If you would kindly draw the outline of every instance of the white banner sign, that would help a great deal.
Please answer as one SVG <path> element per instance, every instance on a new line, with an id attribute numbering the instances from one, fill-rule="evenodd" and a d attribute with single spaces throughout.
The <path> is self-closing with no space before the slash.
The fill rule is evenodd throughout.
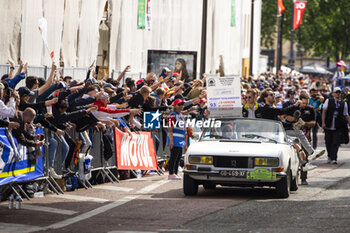
<path id="1" fill-rule="evenodd" d="M 240 77 L 234 75 L 222 77 L 214 76 L 208 76 L 206 81 L 207 85 L 207 92 L 208 106 L 210 113 L 210 117 L 220 118 L 221 117 L 242 117 L 241 95 L 240 82 Z"/>

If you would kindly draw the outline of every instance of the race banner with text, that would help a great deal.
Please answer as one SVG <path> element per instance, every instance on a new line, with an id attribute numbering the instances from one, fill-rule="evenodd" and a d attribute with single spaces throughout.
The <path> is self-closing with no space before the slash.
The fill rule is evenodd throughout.
<path id="1" fill-rule="evenodd" d="M 158 166 L 157 161 L 156 154 L 151 133 L 149 132 L 143 132 L 141 131 L 132 133 L 132 135 L 123 132 L 116 128 L 115 129 L 115 142 L 116 152 L 117 168 L 127 170 L 138 170 L 136 169 L 145 170 L 158 170 Z"/>
<path id="2" fill-rule="evenodd" d="M 145 18 L 146 12 L 145 0 L 138 0 L 138 6 L 137 23 L 137 29 L 145 29 L 146 24 L 145 22 L 146 16 Z"/>
<path id="3" fill-rule="evenodd" d="M 293 29 L 296 30 L 300 25 L 302 21 L 303 15 L 305 11 L 307 3 L 306 1 L 296 1 L 294 5 L 294 16 Z"/>
<path id="4" fill-rule="evenodd" d="M 37 158 L 36 164 L 32 164 L 28 159 L 27 147 L 18 144 L 15 138 L 12 137 L 6 129 L 0 127 L 0 186 L 3 185 L 14 182 L 19 182 L 33 180 L 44 175 L 44 163 L 42 157 Z M 36 130 L 36 134 L 43 134 L 43 129 L 38 127 Z"/>

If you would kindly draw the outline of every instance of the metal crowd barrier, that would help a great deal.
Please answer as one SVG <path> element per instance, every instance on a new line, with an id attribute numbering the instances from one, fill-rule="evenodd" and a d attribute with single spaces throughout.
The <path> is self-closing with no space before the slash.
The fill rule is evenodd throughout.
<path id="1" fill-rule="evenodd" d="M 96 131 L 91 135 L 92 149 L 91 147 L 89 154 L 93 155 L 91 172 L 95 172 L 95 180 L 98 176 L 102 176 L 104 180 L 108 179 L 112 183 L 116 182 L 119 183 L 118 179 L 111 170 L 117 169 L 116 156 L 114 137 L 114 128 L 107 128 L 107 132 Z M 58 143 L 54 164 L 54 168 L 57 174 L 62 174 L 61 164 L 62 165 L 61 141 L 56 134 L 44 128 L 44 133 L 46 142 L 43 148 L 44 166 L 44 172 L 43 176 L 35 179 L 21 182 L 15 182 L 7 184 L 17 196 L 23 196 L 27 199 L 30 200 L 29 196 L 25 192 L 22 187 L 24 184 L 38 182 L 42 185 L 48 186 L 52 191 L 58 195 L 60 194 L 64 194 L 64 192 L 53 177 L 49 174 L 49 139 L 54 136 Z M 158 164 L 159 164 L 166 160 L 169 153 L 169 148 L 163 144 L 163 138 L 167 135 L 163 133 L 161 129 L 151 130 L 151 131 L 156 150 Z M 112 134 L 112 142 L 113 156 L 106 161 L 104 158 L 104 149 L 102 137 L 104 133 Z M 92 188 L 92 186 L 89 180 L 80 180 L 78 177 L 78 180 L 85 189 Z M 78 139 L 78 133 L 73 129 L 67 133 L 74 139 Z M 157 172 L 159 176 L 164 173 L 161 166 Z M 71 175 L 78 176 L 79 170 L 77 172 Z M 136 177 L 135 171 L 131 170 L 131 171 Z M 73 163 L 74 158 L 72 160 Z"/>

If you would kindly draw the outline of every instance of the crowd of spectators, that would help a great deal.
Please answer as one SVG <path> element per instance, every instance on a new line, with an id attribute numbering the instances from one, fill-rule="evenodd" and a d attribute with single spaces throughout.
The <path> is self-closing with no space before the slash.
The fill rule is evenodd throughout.
<path id="1" fill-rule="evenodd" d="M 165 66 L 160 74 L 148 73 L 145 78 L 136 81 L 126 76 L 131 66 L 126 67 L 116 79 L 109 78 L 106 71 L 103 79 L 97 80 L 98 75 L 93 65 L 89 67 L 85 80 L 81 82 L 77 81 L 74 77 L 64 76 L 53 62 L 48 80 L 28 74 L 27 64 L 20 61 L 15 74 L 15 64 L 10 60 L 10 73 L 2 76 L 0 86 L 0 123 L 2 127 L 7 127 L 12 130 L 13 135 L 19 143 L 28 148 L 30 161 L 36 164 L 36 159 L 40 154 L 40 146 L 48 143 L 50 172 L 54 178 L 60 178 L 54 168 L 55 156 L 59 144 L 61 146 L 62 160 L 60 165 L 64 173 L 72 173 L 72 163 L 77 144 L 80 148 L 81 153 L 88 153 L 91 148 L 91 142 L 88 132 L 89 128 L 106 131 L 109 126 L 114 126 L 127 133 L 137 130 L 143 130 L 142 111 L 158 111 L 165 115 L 170 113 L 173 109 L 175 100 L 179 99 L 184 103 L 183 114 L 199 120 L 210 116 L 207 105 L 206 78 L 205 74 L 198 79 L 193 80 L 181 71 L 175 73 Z M 295 75 L 283 73 L 281 70 L 278 75 L 267 73 L 260 75 L 258 79 L 241 77 L 242 111 L 243 117 L 283 120 L 279 110 L 302 103 L 297 99 L 307 99 L 306 105 L 316 113 L 304 122 L 309 122 L 314 119 L 317 124 L 305 125 L 300 126 L 313 145 L 314 150 L 317 146 L 317 135 L 319 126 L 325 127 L 322 118 L 322 106 L 326 100 L 332 97 L 332 83 L 328 77 L 315 77 L 299 74 Z M 49 140 L 45 141 L 43 135 L 34 135 L 33 126 L 43 126 L 49 136 Z M 343 89 L 340 98 L 349 103 L 349 89 Z M 111 137 L 106 133 L 103 138 L 105 147 L 111 147 Z M 112 156 L 112 151 L 107 149 L 104 156 L 107 160 Z M 76 130 L 78 137 L 73 139 L 68 130 Z M 288 115 L 284 120 L 285 127 L 289 127 Z M 18 87 L 20 80 L 25 80 L 25 86 Z M 272 109 L 266 116 L 266 108 Z"/>

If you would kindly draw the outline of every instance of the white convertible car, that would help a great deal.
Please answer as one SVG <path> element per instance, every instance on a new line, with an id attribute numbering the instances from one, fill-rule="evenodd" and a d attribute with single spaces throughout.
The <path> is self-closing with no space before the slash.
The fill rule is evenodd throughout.
<path id="1" fill-rule="evenodd" d="M 198 191 L 198 186 L 203 185 L 205 189 L 215 189 L 216 185 L 227 186 L 265 186 L 276 187 L 276 192 L 279 197 L 285 198 L 289 197 L 290 191 L 298 190 L 299 170 L 300 164 L 297 153 L 293 146 L 291 139 L 288 139 L 281 123 L 275 121 L 260 119 L 222 119 L 221 127 L 217 128 L 208 128 L 204 130 L 198 142 L 191 144 L 186 153 L 183 184 L 183 188 L 185 195 L 196 195 Z"/>

